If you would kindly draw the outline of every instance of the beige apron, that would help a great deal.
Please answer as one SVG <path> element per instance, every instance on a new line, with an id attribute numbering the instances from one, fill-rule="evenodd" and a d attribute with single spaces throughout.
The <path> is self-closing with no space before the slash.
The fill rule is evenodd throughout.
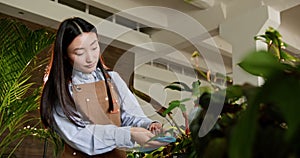
<path id="1" fill-rule="evenodd" d="M 103 125 L 112 124 L 119 126 L 121 125 L 120 113 L 119 109 L 118 96 L 114 89 L 111 82 L 107 82 L 109 83 L 112 96 L 114 105 L 114 112 L 108 112 L 109 106 L 107 94 L 106 90 L 105 81 L 101 80 L 101 81 L 85 84 L 76 85 L 72 85 L 73 95 L 77 110 L 82 114 L 84 120 L 88 120 L 94 124 L 99 124 Z M 71 147 L 67 144 L 65 144 L 65 149 L 62 155 L 63 158 L 121 158 L 126 158 L 126 152 L 122 150 L 115 149 L 107 153 L 102 154 L 93 156 L 90 156 Z"/>

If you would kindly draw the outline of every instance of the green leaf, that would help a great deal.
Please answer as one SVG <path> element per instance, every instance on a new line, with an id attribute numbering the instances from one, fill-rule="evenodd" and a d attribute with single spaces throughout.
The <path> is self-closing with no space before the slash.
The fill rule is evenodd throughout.
<path id="1" fill-rule="evenodd" d="M 259 40 L 265 42 L 267 44 L 271 43 L 269 41 L 271 40 L 265 35 L 258 35 L 254 37 L 254 40 Z"/>
<path id="2" fill-rule="evenodd" d="M 299 96 L 300 92 L 300 84 L 299 79 L 297 75 L 285 74 L 277 74 L 279 75 L 275 76 L 267 81 L 266 82 L 263 86 L 264 96 L 266 102 L 278 106 L 284 117 L 288 126 L 287 134 L 286 136 L 287 140 L 291 141 L 291 140 L 296 134 L 295 132 L 299 129 L 300 125 L 299 113 L 300 111 L 300 100 Z"/>
<path id="3" fill-rule="evenodd" d="M 43 84 L 38 85 L 37 83 L 32 82 L 32 75 L 37 66 L 40 67 L 41 63 L 37 60 L 36 56 L 41 52 L 47 48 L 53 43 L 55 35 L 52 33 L 44 29 L 36 30 L 31 30 L 22 23 L 8 19 L 0 19 L 0 86 L 0 137 L 3 138 L 0 142 L 0 157 L 7 151 L 15 151 L 9 149 L 13 146 L 14 140 L 21 139 L 26 136 L 26 132 L 19 132 L 20 128 L 26 123 L 32 120 L 30 119 L 24 119 L 34 110 L 38 110 L 39 91 L 34 91 L 33 87 L 37 89 Z M 42 63 L 46 65 L 46 62 Z"/>
<path id="4" fill-rule="evenodd" d="M 176 85 L 169 85 L 165 87 L 165 89 L 169 89 L 173 90 L 182 91 L 183 90 L 180 86 Z"/>
<path id="5" fill-rule="evenodd" d="M 244 95 L 243 92 L 243 87 L 239 85 L 232 85 L 234 86 L 230 86 L 226 88 L 226 97 L 229 98 L 239 98 L 243 96 Z"/>
<path id="6" fill-rule="evenodd" d="M 169 85 L 165 87 L 165 89 L 168 88 L 172 90 L 185 91 L 191 92 L 192 91 L 190 87 L 189 89 L 189 87 L 186 83 L 177 81 L 175 82 L 173 82 Z"/>
<path id="7" fill-rule="evenodd" d="M 163 116 L 167 116 L 165 115 L 171 112 L 171 111 L 177 107 L 182 108 L 181 106 L 184 105 L 181 103 L 191 100 L 190 98 L 185 98 L 187 99 L 179 100 L 174 100 L 169 103 L 169 107 L 163 112 Z"/>
<path id="8" fill-rule="evenodd" d="M 288 61 L 295 62 L 299 62 L 299 58 L 296 57 L 286 52 L 282 51 L 280 53 L 281 58 Z"/>
<path id="9" fill-rule="evenodd" d="M 261 96 L 261 92 L 257 89 L 256 91 L 250 91 L 252 92 L 247 95 L 248 102 L 248 106 L 246 111 L 240 116 L 239 120 L 236 125 L 233 129 L 229 140 L 229 157 L 232 158 L 252 158 L 252 150 L 255 139 L 256 130 L 257 126 L 257 120 L 258 116 L 259 104 L 261 100 L 259 97 Z"/>
<path id="10" fill-rule="evenodd" d="M 257 76 L 261 76 L 266 78 L 272 75 L 274 72 L 283 71 L 286 67 L 285 65 L 280 63 L 278 59 L 277 59 L 270 53 L 266 51 L 257 51 L 259 52 L 254 52 L 249 54 L 242 62 L 238 64 L 240 67 L 249 73 Z"/>
<path id="11" fill-rule="evenodd" d="M 204 92 L 211 93 L 214 91 L 214 88 L 211 86 L 203 86 L 199 87 L 201 94 L 206 93 Z"/>
<path id="12" fill-rule="evenodd" d="M 201 81 L 199 80 L 195 81 L 192 83 L 192 95 L 198 97 L 199 97 L 201 93 L 200 90 Z"/>
<path id="13" fill-rule="evenodd" d="M 174 100 L 169 103 L 169 107 L 163 112 L 163 116 L 166 116 L 166 114 L 170 113 L 172 110 L 180 105 L 180 101 L 178 100 Z"/>

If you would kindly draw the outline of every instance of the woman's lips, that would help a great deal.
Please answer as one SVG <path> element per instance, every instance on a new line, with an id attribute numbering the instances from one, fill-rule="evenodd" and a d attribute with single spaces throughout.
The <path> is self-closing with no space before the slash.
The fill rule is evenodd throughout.
<path id="1" fill-rule="evenodd" d="M 96 63 L 91 64 L 85 66 L 89 68 L 90 68 L 94 67 Z"/>

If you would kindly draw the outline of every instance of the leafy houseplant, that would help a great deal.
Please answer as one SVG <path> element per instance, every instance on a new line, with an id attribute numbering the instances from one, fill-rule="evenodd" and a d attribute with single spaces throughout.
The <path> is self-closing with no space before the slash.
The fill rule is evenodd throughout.
<path id="1" fill-rule="evenodd" d="M 22 23 L 11 19 L 0 19 L 0 76 L 0 139 L 1 137 L 0 146 L 0 157 L 4 157 L 4 155 L 8 155 L 9 158 L 21 143 L 24 138 L 33 133 L 23 129 L 24 126 L 31 125 L 35 126 L 39 124 L 39 118 L 35 118 L 29 117 L 31 112 L 37 111 L 39 104 L 38 102 L 41 84 L 32 80 L 33 76 L 33 72 L 35 72 L 45 64 L 45 60 L 37 60 L 37 55 L 51 45 L 54 39 L 54 34 L 50 31 L 44 29 L 32 30 L 30 29 Z M 12 144 L 16 142 L 17 142 L 15 146 Z M 13 149 L 10 149 L 12 145 Z"/>
<path id="2" fill-rule="evenodd" d="M 201 108 L 197 115 L 190 124 L 190 134 L 186 133 L 184 137 L 179 137 L 178 141 L 174 143 L 145 155 L 145 157 L 169 157 L 171 155 L 182 151 L 178 150 L 171 150 L 180 148 L 189 149 L 181 152 L 189 153 L 187 157 L 218 158 L 242 158 L 267 158 L 271 157 L 276 158 L 283 158 L 281 157 L 293 158 L 300 157 L 300 137 L 298 133 L 300 132 L 300 121 L 297 116 L 300 114 L 300 99 L 297 94 L 300 94 L 300 66 L 299 59 L 284 51 L 286 45 L 281 39 L 280 33 L 276 30 L 270 27 L 263 35 L 254 36 L 254 40 L 260 40 L 266 43 L 268 47 L 268 51 L 256 51 L 250 54 L 238 65 L 250 74 L 262 77 L 265 81 L 263 85 L 259 86 L 250 85 L 246 83 L 242 85 L 235 85 L 229 84 L 224 88 L 212 83 L 210 88 L 201 87 L 199 83 L 189 89 L 184 83 L 176 82 L 167 87 L 178 91 L 187 90 L 195 94 L 199 94 L 197 102 Z M 223 105 L 223 109 L 218 118 L 217 122 L 207 135 L 199 137 L 199 131 L 211 102 L 216 103 L 211 105 Z M 185 100 L 178 101 L 174 100 L 164 111 L 163 116 L 172 111 L 177 106 L 183 110 Z M 221 101 L 211 96 L 222 94 L 225 100 Z M 200 74 L 204 74 L 209 81 L 210 76 L 209 73 L 205 74 L 196 68 Z M 223 82 L 228 82 L 227 77 L 223 77 Z"/>
<path id="3" fill-rule="evenodd" d="M 300 146 L 299 142 L 300 138 L 298 134 L 300 130 L 300 122 L 297 116 L 299 114 L 300 110 L 299 106 L 300 100 L 298 96 L 300 87 L 299 80 L 299 70 L 300 64 L 298 59 L 292 55 L 284 51 L 286 44 L 281 40 L 281 36 L 279 32 L 273 28 L 269 28 L 264 35 L 255 36 L 255 39 L 264 41 L 268 46 L 268 51 L 261 51 L 250 54 L 244 61 L 239 64 L 246 71 L 254 75 L 263 77 L 265 82 L 262 86 L 253 88 L 248 94 L 248 105 L 247 109 L 233 130 L 232 134 L 238 137 L 231 137 L 230 147 L 229 149 L 231 157 L 239 157 L 243 155 L 246 157 L 300 157 Z M 248 142 L 246 146 L 242 149 L 238 145 L 246 142 Z M 244 125 L 248 125 L 251 129 L 246 130 Z"/>
<path id="4" fill-rule="evenodd" d="M 200 98 L 199 103 L 204 109 L 192 123 L 191 131 L 196 152 L 199 157 L 207 157 L 222 158 L 226 157 L 235 158 L 243 157 L 247 158 L 258 157 L 300 157 L 299 153 L 300 149 L 298 133 L 300 129 L 299 121 L 296 117 L 300 111 L 299 106 L 299 100 L 297 96 L 300 87 L 299 80 L 299 60 L 290 54 L 284 51 L 285 44 L 281 41 L 281 35 L 274 28 L 269 28 L 264 35 L 255 36 L 255 40 L 261 40 L 267 44 L 269 49 L 266 51 L 257 51 L 250 54 L 238 65 L 245 70 L 254 75 L 264 77 L 265 83 L 261 86 L 254 86 L 249 84 L 239 85 L 232 85 L 220 91 L 226 91 L 224 106 L 219 118 L 216 124 L 216 128 L 212 129 L 209 134 L 203 137 L 198 137 L 197 133 L 204 116 L 208 102 L 213 101 L 210 97 L 212 93 L 218 93 L 218 91 L 204 94 Z"/>

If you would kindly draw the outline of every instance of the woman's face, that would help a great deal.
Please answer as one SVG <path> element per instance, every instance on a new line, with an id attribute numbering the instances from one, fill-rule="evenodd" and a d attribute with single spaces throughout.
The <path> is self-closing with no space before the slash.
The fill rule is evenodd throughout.
<path id="1" fill-rule="evenodd" d="M 98 39 L 96 33 L 92 32 L 84 32 L 75 38 L 68 47 L 67 49 L 67 53 L 71 63 L 73 66 L 73 68 L 84 73 L 90 73 L 96 69 L 97 64 L 99 60 L 100 52 L 100 47 L 98 41 Z"/>

